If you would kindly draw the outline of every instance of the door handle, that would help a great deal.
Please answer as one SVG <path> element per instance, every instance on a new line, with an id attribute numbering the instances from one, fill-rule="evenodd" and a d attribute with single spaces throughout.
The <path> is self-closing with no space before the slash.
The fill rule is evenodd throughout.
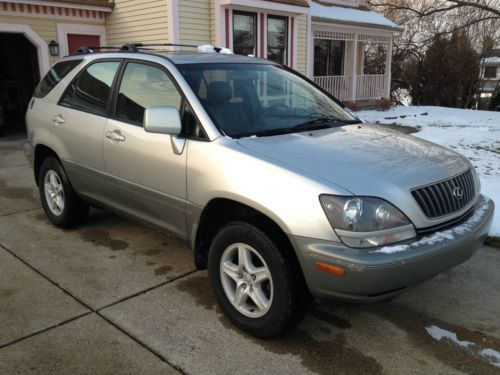
<path id="1" fill-rule="evenodd" d="M 60 125 L 65 123 L 65 120 L 61 114 L 60 114 L 53 116 L 53 121 L 55 125 Z"/>
<path id="2" fill-rule="evenodd" d="M 112 131 L 106 131 L 105 134 L 106 138 L 110 139 L 110 140 L 118 142 L 122 142 L 126 140 L 126 138 L 125 136 L 121 134 L 120 130 L 116 129 Z"/>

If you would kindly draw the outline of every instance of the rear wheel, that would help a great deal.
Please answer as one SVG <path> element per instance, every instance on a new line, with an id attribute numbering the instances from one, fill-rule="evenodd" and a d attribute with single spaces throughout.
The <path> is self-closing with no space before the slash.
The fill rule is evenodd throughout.
<path id="1" fill-rule="evenodd" d="M 89 206 L 79 198 L 73 189 L 66 174 L 59 161 L 53 157 L 47 157 L 41 164 L 38 180 L 39 190 L 42 205 L 46 215 L 53 224 L 62 228 L 70 228 L 82 223 L 86 218 L 88 214 Z"/>
<path id="2" fill-rule="evenodd" d="M 235 222 L 227 225 L 220 230 L 210 246 L 208 267 L 211 283 L 216 297 L 221 308 L 228 318 L 237 326 L 255 336 L 263 338 L 275 336 L 291 328 L 303 318 L 308 300 L 300 283 L 302 278 L 296 277 L 292 271 L 293 268 L 286 252 L 279 248 L 271 238 L 258 228 L 250 224 L 242 222 Z"/>

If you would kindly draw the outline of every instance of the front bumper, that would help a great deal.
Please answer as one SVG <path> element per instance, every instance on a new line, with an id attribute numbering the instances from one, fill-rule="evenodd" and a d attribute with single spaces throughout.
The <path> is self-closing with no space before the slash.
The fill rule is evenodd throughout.
<path id="1" fill-rule="evenodd" d="M 290 236 L 299 258 L 306 281 L 311 292 L 316 298 L 333 298 L 353 301 L 366 302 L 387 299 L 420 282 L 430 278 L 467 260 L 482 244 L 488 235 L 494 212 L 494 202 L 482 195 L 478 199 L 474 214 L 462 224 L 418 239 L 391 246 L 367 250 L 349 248 L 340 243 L 295 236 Z M 317 262 L 345 269 L 344 276 L 338 276 L 316 269 Z"/>

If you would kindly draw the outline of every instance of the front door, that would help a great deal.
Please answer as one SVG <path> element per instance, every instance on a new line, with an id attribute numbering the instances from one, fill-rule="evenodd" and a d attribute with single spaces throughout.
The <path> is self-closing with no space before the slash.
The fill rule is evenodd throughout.
<path id="1" fill-rule="evenodd" d="M 157 106 L 172 106 L 180 109 L 182 98 L 169 75 L 163 67 L 140 62 L 128 62 L 124 69 L 121 81 L 118 85 L 114 115 L 106 124 L 103 145 L 103 152 L 106 172 L 110 178 L 109 201 L 117 208 L 167 229 L 181 237 L 186 237 L 186 150 L 180 156 L 173 152 L 170 135 L 147 133 L 143 127 L 144 112 L 146 108 Z"/>
<path id="2" fill-rule="evenodd" d="M 67 34 L 68 50 L 68 54 L 75 54 L 78 49 L 83 46 L 90 47 L 100 47 L 100 40 L 99 35 L 91 35 L 71 34 Z"/>

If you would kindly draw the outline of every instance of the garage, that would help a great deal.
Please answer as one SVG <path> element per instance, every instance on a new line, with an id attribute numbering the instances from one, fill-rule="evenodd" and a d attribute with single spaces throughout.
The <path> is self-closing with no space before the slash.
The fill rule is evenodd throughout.
<path id="1" fill-rule="evenodd" d="M 37 49 L 25 35 L 21 33 L 16 33 L 0 32 L 0 132 L 2 135 L 25 132 L 24 116 L 26 109 L 35 87 L 40 80 L 39 65 L 37 53 Z"/>

